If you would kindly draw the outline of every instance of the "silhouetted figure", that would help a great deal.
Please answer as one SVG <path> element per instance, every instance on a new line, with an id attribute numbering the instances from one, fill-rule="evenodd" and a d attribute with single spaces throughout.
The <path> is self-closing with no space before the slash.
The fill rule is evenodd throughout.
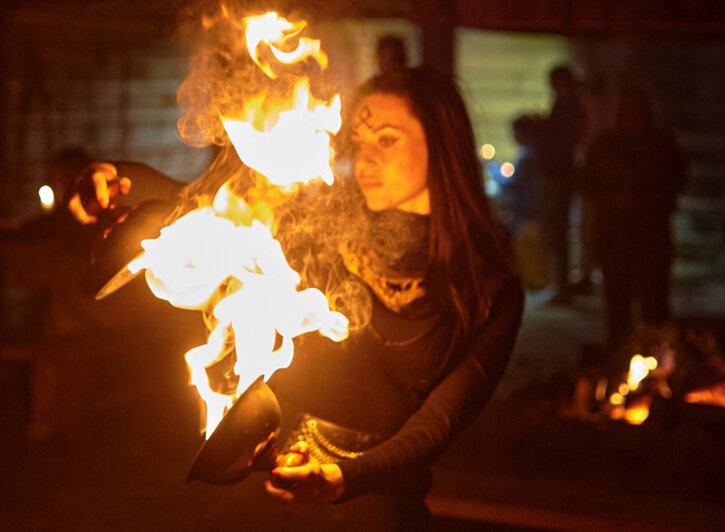
<path id="1" fill-rule="evenodd" d="M 506 225 L 509 232 L 514 233 L 525 223 L 539 219 L 540 213 L 539 191 L 541 183 L 539 172 L 539 166 L 536 156 L 535 146 L 540 134 L 541 121 L 532 116 L 524 115 L 515 119 L 512 123 L 514 137 L 519 146 L 515 163 L 515 173 L 503 188 L 503 196 L 504 202 L 511 211 L 512 216 Z"/>
<path id="2" fill-rule="evenodd" d="M 584 175 L 585 194 L 593 208 L 593 237 L 595 249 L 604 278 L 609 344 L 615 348 L 625 340 L 634 327 L 634 304 L 638 303 L 644 325 L 661 326 L 669 317 L 668 295 L 672 251 L 670 217 L 675 208 L 675 201 L 686 179 L 686 163 L 681 150 L 672 134 L 664 129 L 659 121 L 652 95 L 644 86 L 632 83 L 621 89 L 617 108 L 615 128 L 602 136 L 591 145 L 586 161 Z"/>
<path id="3" fill-rule="evenodd" d="M 378 40 L 376 53 L 377 57 L 379 73 L 381 75 L 403 69 L 407 66 L 407 56 L 405 43 L 401 37 L 394 35 L 384 35 Z"/>
<path id="4" fill-rule="evenodd" d="M 550 115 L 543 121 L 538 152 L 538 158 L 543 179 L 542 200 L 542 220 L 545 233 L 555 259 L 558 291 L 552 302 L 567 303 L 570 298 L 568 279 L 569 248 L 567 234 L 569 226 L 569 215 L 576 174 L 574 152 L 581 139 L 585 126 L 585 113 L 576 91 L 576 84 L 571 70 L 566 67 L 557 67 L 550 72 L 550 83 L 555 95 L 555 101 Z"/>

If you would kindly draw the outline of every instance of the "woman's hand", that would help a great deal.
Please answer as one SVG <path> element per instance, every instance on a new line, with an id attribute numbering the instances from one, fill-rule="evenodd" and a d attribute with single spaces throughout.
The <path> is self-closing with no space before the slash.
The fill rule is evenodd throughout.
<path id="1" fill-rule="evenodd" d="M 271 473 L 271 479 L 265 482 L 265 489 L 270 496 L 282 504 L 311 504 L 335 501 L 341 497 L 344 491 L 344 482 L 340 468 L 335 464 L 320 464 L 318 460 L 310 456 L 309 449 L 305 442 L 297 442 L 291 448 L 291 452 L 302 455 L 302 465 L 294 467 L 277 466 Z"/>
<path id="2" fill-rule="evenodd" d="M 72 215 L 83 225 L 98 222 L 97 216 L 92 212 L 87 211 L 82 196 L 85 190 L 90 189 L 95 196 L 97 202 L 101 209 L 107 209 L 111 203 L 111 196 L 110 191 L 112 183 L 117 184 L 117 189 L 120 194 L 127 194 L 131 186 L 131 180 L 126 177 L 119 177 L 116 167 L 112 164 L 105 162 L 97 162 L 87 166 L 75 180 L 68 192 L 69 196 L 66 202 L 68 208 Z"/>

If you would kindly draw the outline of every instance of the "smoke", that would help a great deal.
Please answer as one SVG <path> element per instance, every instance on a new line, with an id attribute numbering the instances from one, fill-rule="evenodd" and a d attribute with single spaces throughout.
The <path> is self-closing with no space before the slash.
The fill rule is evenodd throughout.
<path id="1" fill-rule="evenodd" d="M 411 223 L 410 215 L 394 211 L 373 214 L 365 208 L 365 202 L 352 176 L 351 154 L 343 131 L 335 141 L 334 150 L 339 155 L 333 166 L 336 181 L 330 186 L 317 182 L 285 189 L 271 185 L 256 171 L 244 165 L 232 146 L 220 118 L 242 116 L 246 103 L 264 94 L 263 111 L 275 108 L 279 102 L 287 101 L 299 77 L 308 77 L 312 94 L 320 100 L 328 101 L 339 91 L 335 73 L 323 70 L 314 59 L 291 65 L 276 65 L 273 79 L 267 76 L 252 60 L 246 47 L 244 17 L 261 14 L 275 8 L 267 2 L 257 10 L 247 2 L 226 2 L 211 9 L 204 3 L 189 2 L 180 11 L 180 35 L 195 46 L 188 74 L 178 91 L 178 102 L 184 114 L 178 121 L 179 135 L 185 143 L 194 146 L 218 145 L 218 156 L 202 176 L 182 190 L 178 206 L 168 222 L 201 205 L 209 205 L 218 189 L 230 179 L 232 191 L 254 207 L 264 204 L 274 219 L 272 232 L 281 245 L 290 265 L 302 278 L 302 288 L 315 287 L 325 292 L 332 309 L 343 313 L 350 321 L 350 332 L 360 330 L 369 323 L 372 312 L 372 295 L 364 283 L 345 268 L 340 256 L 341 249 L 350 247 L 372 251 L 384 265 L 400 265 L 411 248 L 420 251 L 424 233 L 420 224 Z M 285 16 L 292 21 L 304 20 L 299 13 Z M 421 271 L 416 263 L 411 271 Z"/>
<path id="2" fill-rule="evenodd" d="M 311 93 L 320 100 L 330 100 L 338 91 L 335 75 L 322 70 L 314 60 L 276 67 L 274 80 L 267 76 L 250 57 L 245 40 L 244 17 L 261 14 L 271 9 L 268 2 L 263 9 L 227 2 L 210 9 L 202 4 L 187 3 L 181 10 L 179 32 L 183 39 L 194 43 L 195 50 L 191 57 L 189 72 L 176 94 L 183 114 L 177 123 L 181 140 L 192 147 L 219 146 L 218 155 L 202 176 L 182 190 L 178 206 L 168 222 L 199 206 L 210 204 L 217 190 L 230 179 L 233 192 L 253 206 L 264 203 L 272 213 L 274 237 L 280 242 L 291 267 L 301 274 L 303 288 L 313 286 L 325 292 L 333 310 L 340 311 L 349 318 L 352 331 L 362 328 L 369 322 L 372 306 L 371 297 L 365 285 L 342 267 L 338 252 L 343 243 L 363 240 L 368 232 L 369 221 L 364 208 L 364 201 L 351 176 L 336 175 L 334 186 L 317 183 L 293 186 L 289 191 L 271 185 L 256 171 L 244 165 L 231 145 L 220 118 L 242 116 L 246 103 L 264 94 L 264 106 L 271 109 L 289 98 L 296 81 L 304 76 L 309 79 Z"/>

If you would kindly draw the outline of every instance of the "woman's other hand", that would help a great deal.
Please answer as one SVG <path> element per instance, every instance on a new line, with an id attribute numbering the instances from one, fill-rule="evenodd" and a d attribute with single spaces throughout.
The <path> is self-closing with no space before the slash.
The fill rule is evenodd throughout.
<path id="1" fill-rule="evenodd" d="M 115 165 L 105 162 L 97 162 L 89 165 L 77 176 L 66 195 L 67 199 L 66 204 L 72 215 L 82 224 L 92 224 L 98 221 L 96 210 L 107 209 L 112 203 L 113 192 L 117 191 L 121 194 L 127 194 L 131 186 L 131 180 L 126 177 L 119 177 Z M 88 196 L 95 198 L 94 205 L 95 209 L 91 208 L 86 198 Z"/>
<path id="2" fill-rule="evenodd" d="M 340 468 L 335 464 L 322 464 L 316 459 L 310 456 L 309 449 L 305 442 L 297 442 L 291 448 L 291 452 L 302 455 L 301 465 L 292 467 L 277 466 L 271 473 L 271 479 L 265 482 L 265 489 L 270 496 L 282 504 L 310 504 L 330 502 L 339 499 L 344 493 L 344 482 Z"/>

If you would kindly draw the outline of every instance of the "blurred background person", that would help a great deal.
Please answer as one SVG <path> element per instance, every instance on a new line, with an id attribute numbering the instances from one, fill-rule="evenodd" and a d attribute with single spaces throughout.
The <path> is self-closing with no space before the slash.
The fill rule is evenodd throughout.
<path id="1" fill-rule="evenodd" d="M 517 155 L 514 166 L 515 172 L 502 189 L 503 198 L 511 211 L 511 217 L 507 224 L 507 229 L 514 235 L 525 224 L 540 219 L 540 190 L 541 182 L 535 148 L 541 127 L 541 122 L 537 118 L 527 115 L 521 115 L 512 122 L 512 131 L 518 146 Z"/>
<path id="2" fill-rule="evenodd" d="M 664 325 L 669 317 L 669 280 L 673 253 L 670 219 L 676 205 L 676 199 L 686 179 L 686 160 L 673 135 L 662 126 L 653 95 L 647 87 L 639 83 L 629 82 L 619 91 L 614 129 L 601 135 L 591 146 L 587 155 L 583 174 L 585 195 L 592 208 L 593 243 L 603 276 L 606 305 L 607 337 L 610 348 L 620 347 L 635 327 L 634 305 L 638 306 L 643 324 L 656 327 Z"/>
<path id="3" fill-rule="evenodd" d="M 577 93 L 577 85 L 572 72 L 568 67 L 558 66 L 550 72 L 550 82 L 555 98 L 552 109 L 548 117 L 543 120 L 538 148 L 538 159 L 543 180 L 542 195 L 542 221 L 544 231 L 555 260 L 555 276 L 557 291 L 551 301 L 553 303 L 568 303 L 572 298 L 568 279 L 569 263 L 569 248 L 568 235 L 570 211 L 576 176 L 575 153 L 585 129 L 585 113 Z"/>
<path id="4" fill-rule="evenodd" d="M 542 182 L 536 148 L 541 134 L 542 121 L 539 117 L 528 115 L 521 115 L 514 120 L 511 125 L 514 138 L 518 145 L 514 174 L 501 183 L 501 199 L 505 228 L 509 235 L 515 254 L 518 270 L 525 288 L 530 291 L 544 288 L 552 283 L 552 255 L 547 245 L 543 234 L 541 221 L 542 205 L 541 192 Z"/>
<path id="5" fill-rule="evenodd" d="M 384 75 L 407 67 L 407 54 L 405 42 L 400 36 L 390 34 L 381 36 L 379 40 L 378 39 L 376 52 L 379 74 Z"/>

